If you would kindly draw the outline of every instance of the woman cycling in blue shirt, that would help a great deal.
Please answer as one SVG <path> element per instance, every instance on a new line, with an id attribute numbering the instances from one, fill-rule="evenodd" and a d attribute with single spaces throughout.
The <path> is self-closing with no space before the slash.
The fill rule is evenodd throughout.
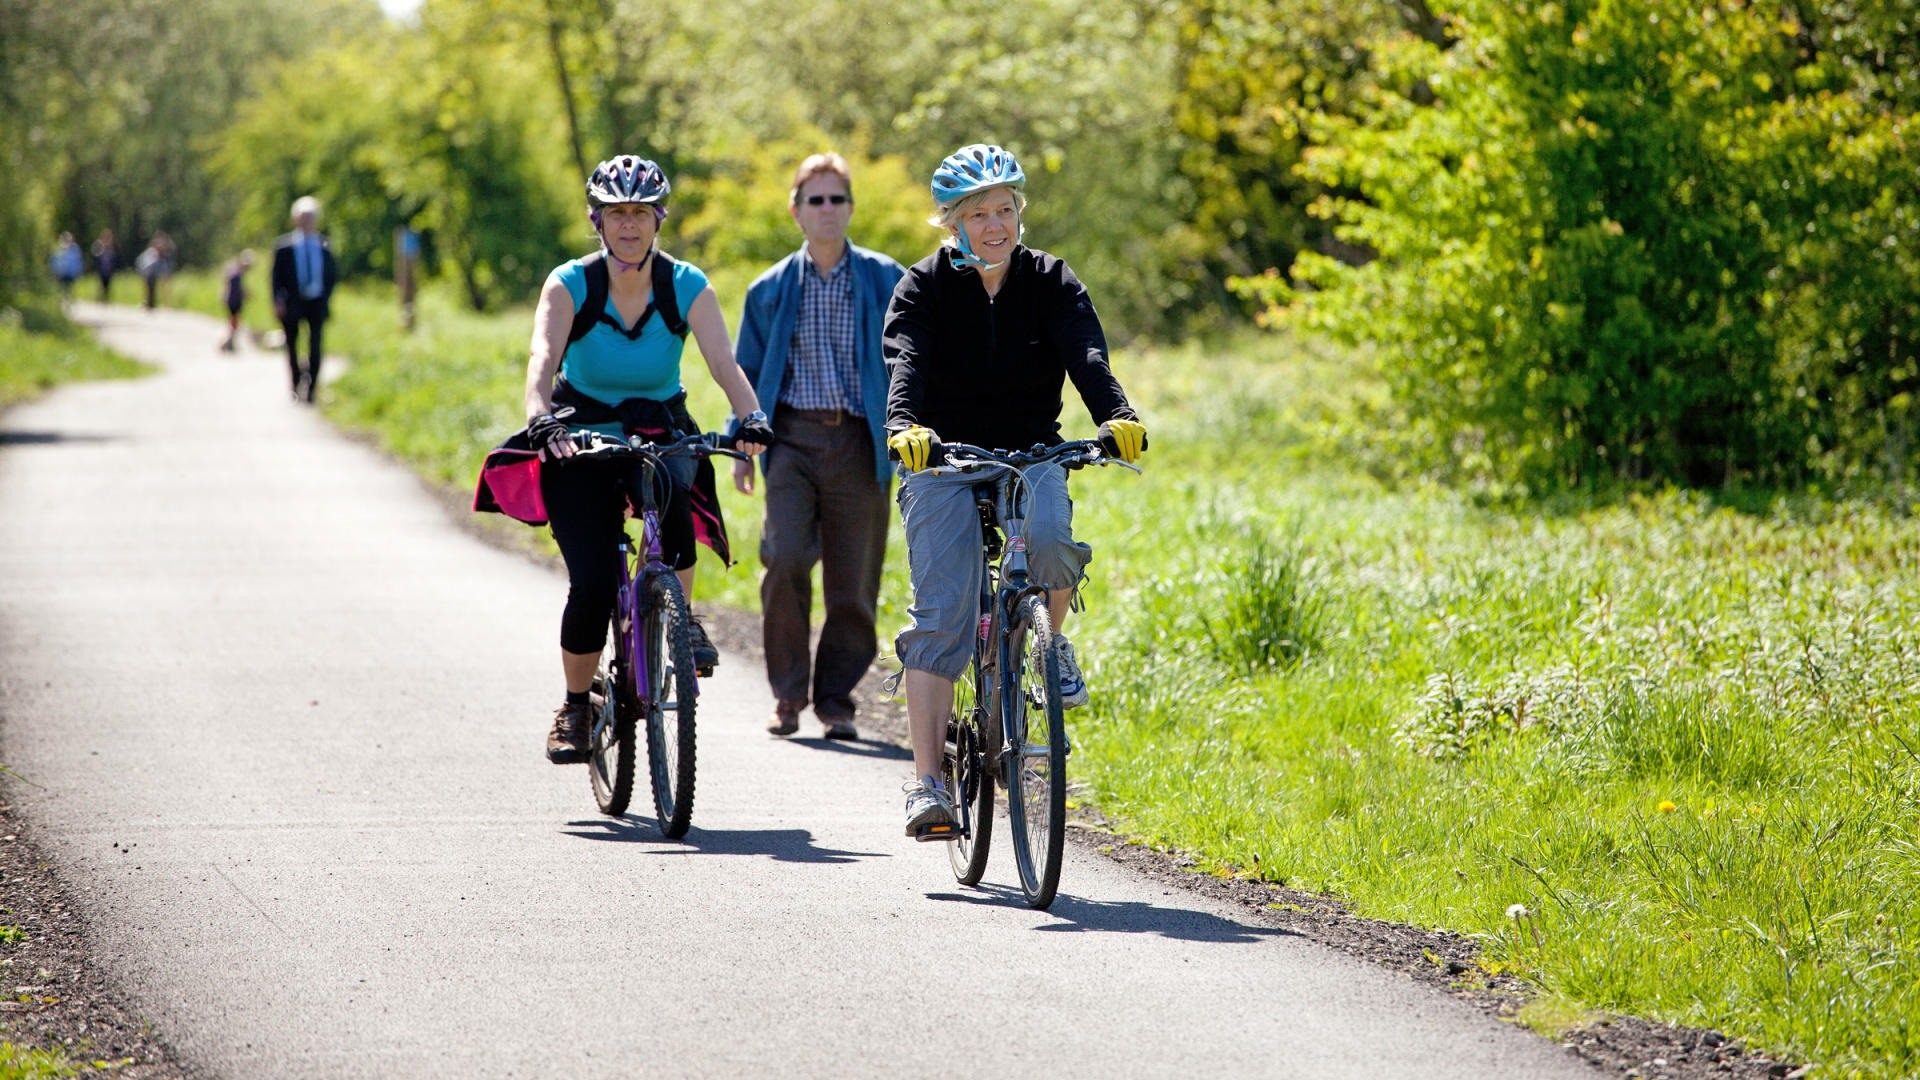
<path id="1" fill-rule="evenodd" d="M 676 323 L 695 338 L 710 374 L 742 421 L 735 445 L 749 454 L 759 454 L 773 439 L 754 392 L 736 362 L 715 292 L 698 267 L 669 259 L 674 318 L 656 310 L 655 261 L 668 259 L 656 245 L 671 183 L 654 162 L 627 154 L 601 163 L 585 184 L 589 215 L 603 247 L 595 254 L 563 264 L 548 276 L 536 308 L 525 392 L 528 438 L 547 463 L 562 462 L 578 453 L 570 435 L 588 429 L 615 436 L 640 434 L 663 441 L 701 430 L 687 414 L 679 369 L 685 340 L 671 327 Z M 561 465 L 541 470 L 541 485 L 547 516 L 569 573 L 569 593 L 562 619 L 560 644 L 567 695 L 548 736 L 547 757 L 556 764 L 585 761 L 591 714 L 589 693 L 603 648 L 617 589 L 618 547 L 627 508 L 617 478 L 607 469 Z M 696 537 L 725 548 L 715 508 L 703 538 L 693 516 L 696 465 L 679 458 L 660 519 L 663 558 L 676 572 L 691 603 Z M 606 283 L 602 313 L 584 334 L 574 338 L 575 316 L 596 292 L 589 284 L 602 273 Z M 717 650 L 695 622 L 695 667 L 705 673 L 717 662 Z M 702 462 L 696 469 L 710 499 L 712 470 Z"/>

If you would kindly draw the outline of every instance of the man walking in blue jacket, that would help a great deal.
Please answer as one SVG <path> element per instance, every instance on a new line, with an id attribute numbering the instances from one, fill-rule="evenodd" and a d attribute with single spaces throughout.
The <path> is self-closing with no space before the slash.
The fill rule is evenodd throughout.
<path id="1" fill-rule="evenodd" d="M 768 732 L 783 736 L 797 732 L 799 713 L 810 701 L 828 739 L 856 739 L 854 688 L 877 655 L 876 606 L 889 521 L 888 493 L 892 473 L 883 432 L 888 380 L 881 354 L 881 330 L 889 300 L 905 269 L 891 257 L 850 244 L 846 233 L 853 209 L 849 168 L 841 155 L 830 153 L 807 157 L 796 172 L 788 209 L 806 238 L 802 248 L 764 272 L 747 291 L 737 349 L 738 362 L 769 409 L 778 443 L 762 457 L 767 503 L 761 542 L 763 633 L 769 681 L 776 701 Z M 812 568 L 821 565 L 825 613 L 816 655 L 809 656 Z M 736 488 L 750 494 L 756 485 L 752 464 L 740 462 L 734 466 Z"/>

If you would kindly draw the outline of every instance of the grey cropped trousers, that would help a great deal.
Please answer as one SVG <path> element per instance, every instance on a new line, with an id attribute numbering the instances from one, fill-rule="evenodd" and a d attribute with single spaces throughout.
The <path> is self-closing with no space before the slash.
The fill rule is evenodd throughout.
<path id="1" fill-rule="evenodd" d="M 1066 470 L 1051 462 L 1025 469 L 1024 497 L 1018 507 L 1011 505 L 1011 479 L 1004 473 L 953 474 L 922 471 L 905 475 L 897 495 L 908 552 L 912 597 L 908 612 L 910 624 L 896 636 L 896 651 L 905 669 L 927 672 L 949 680 L 958 679 L 970 664 L 977 630 L 978 598 L 982 584 L 981 529 L 973 489 L 987 483 L 995 488 L 1002 529 L 1014 533 L 1013 524 L 1023 518 L 1030 580 L 1052 591 L 1077 586 L 1092 555 L 1091 547 L 1073 538 Z"/>

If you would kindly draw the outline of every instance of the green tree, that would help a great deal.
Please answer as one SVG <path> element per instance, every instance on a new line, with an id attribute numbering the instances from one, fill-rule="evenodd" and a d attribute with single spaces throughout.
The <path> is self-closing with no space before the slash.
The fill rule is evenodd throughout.
<path id="1" fill-rule="evenodd" d="M 1194 191 L 1189 227 L 1201 241 L 1187 271 L 1198 295 L 1215 304 L 1236 304 L 1225 283 L 1231 278 L 1289 265 L 1301 249 L 1356 258 L 1360 253 L 1342 247 L 1328 223 L 1307 213 L 1322 189 L 1295 169 L 1309 145 L 1308 121 L 1316 113 L 1344 114 L 1368 63 L 1366 41 L 1400 27 L 1403 18 L 1432 18 L 1423 10 L 1406 14 L 1390 0 L 1326 3 L 1315 0 L 1188 0 L 1178 6 L 1173 115 L 1181 136 L 1178 171 Z"/>
<path id="2" fill-rule="evenodd" d="M 534 293 L 548 268 L 564 256 L 569 207 L 578 201 L 563 194 L 570 167 L 549 150 L 557 107 L 534 89 L 540 74 L 501 43 L 468 49 L 442 49 L 427 34 L 360 41 L 281 67 L 270 76 L 270 92 L 243 107 L 219 142 L 213 160 L 218 173 L 243 196 L 241 221 L 251 236 L 267 235 L 284 228 L 287 207 L 297 194 L 316 193 L 326 206 L 326 223 L 345 274 L 391 271 L 391 230 L 404 223 L 431 234 L 471 305 L 480 310 Z"/>
<path id="3" fill-rule="evenodd" d="M 1378 251 L 1380 259 L 1358 269 L 1309 252 L 1294 267 L 1294 290 L 1273 276 L 1248 283 L 1254 293 L 1291 304 L 1288 316 L 1376 345 L 1411 434 L 1434 460 L 1525 489 L 1660 478 L 1694 484 L 1795 480 L 1823 467 L 1841 427 L 1832 403 L 1848 399 L 1888 406 L 1898 395 L 1840 361 L 1913 304 L 1911 269 L 1855 270 L 1914 213 L 1913 188 L 1892 183 L 1915 153 L 1905 118 L 1889 111 L 1840 64 L 1824 65 L 1797 45 L 1797 27 L 1779 5 L 1722 2 L 1679 13 L 1651 0 L 1511 4 L 1462 0 L 1443 7 L 1456 43 L 1444 50 L 1406 35 L 1382 48 L 1358 119 L 1320 113 L 1302 174 L 1335 192 L 1318 206 L 1348 242 Z M 1851 302 L 1826 291 L 1838 280 L 1870 285 L 1859 312 L 1843 317 L 1856 341 L 1817 337 Z M 1912 363 L 1912 341 L 1883 338 L 1875 363 L 1903 370 Z"/>
<path id="4" fill-rule="evenodd" d="M 333 34 L 365 31 L 382 21 L 373 0 L 0 0 L 0 139 L 7 192 L 0 209 L 0 303 L 15 289 L 44 280 L 44 254 L 51 235 L 65 228 L 86 241 L 103 228 L 113 228 L 124 248 L 136 249 L 155 229 L 167 229 L 189 261 L 210 262 L 223 258 L 232 203 L 205 169 L 202 141 L 221 128 L 236 105 L 254 91 L 253 74 L 262 61 L 299 55 Z"/>

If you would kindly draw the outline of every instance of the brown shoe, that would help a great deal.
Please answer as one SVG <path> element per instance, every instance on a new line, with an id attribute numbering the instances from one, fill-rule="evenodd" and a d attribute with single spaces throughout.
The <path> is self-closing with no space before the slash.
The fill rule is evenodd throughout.
<path id="1" fill-rule="evenodd" d="M 556 710 L 553 725 L 548 738 L 546 752 L 548 759 L 555 764 L 581 763 L 588 759 L 588 743 L 592 717 L 591 705 L 586 704 L 567 704 Z"/>
<path id="2" fill-rule="evenodd" d="M 820 718 L 824 728 L 823 737 L 828 740 L 849 741 L 858 740 L 858 732 L 851 717 L 834 717 L 832 718 Z"/>
<path id="3" fill-rule="evenodd" d="M 774 736 L 788 736 L 797 732 L 799 724 L 799 714 L 803 705 L 781 701 L 777 701 L 766 730 Z"/>

